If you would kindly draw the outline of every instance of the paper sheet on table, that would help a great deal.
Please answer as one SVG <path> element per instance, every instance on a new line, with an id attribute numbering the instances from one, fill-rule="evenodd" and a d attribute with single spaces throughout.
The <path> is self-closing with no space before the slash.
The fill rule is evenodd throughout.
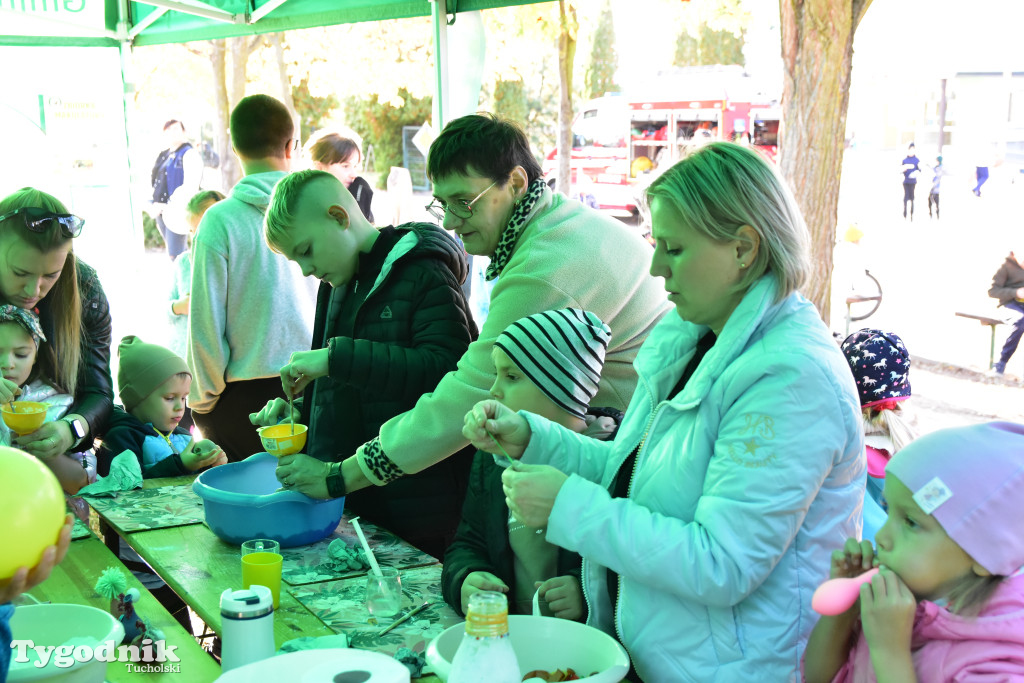
<path id="1" fill-rule="evenodd" d="M 126 450 L 113 458 L 108 476 L 100 478 L 95 482 L 80 489 L 77 495 L 100 497 L 112 497 L 120 492 L 140 488 L 143 483 L 141 467 L 134 453 Z"/>

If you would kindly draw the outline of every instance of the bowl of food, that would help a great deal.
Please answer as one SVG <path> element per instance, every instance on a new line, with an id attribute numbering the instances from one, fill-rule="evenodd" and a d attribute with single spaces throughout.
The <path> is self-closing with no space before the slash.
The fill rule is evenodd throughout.
<path id="1" fill-rule="evenodd" d="M 298 453 L 304 447 L 307 437 L 307 426 L 300 424 L 284 423 L 263 427 L 258 430 L 261 440 L 266 452 L 276 457 Z"/>
<path id="2" fill-rule="evenodd" d="M 44 403 L 29 401 L 13 401 L 0 406 L 3 421 L 11 431 L 20 436 L 34 432 L 44 423 L 48 406 Z"/>
<path id="3" fill-rule="evenodd" d="M 275 474 L 278 459 L 267 453 L 258 453 L 240 462 L 224 464 L 202 472 L 193 483 L 193 490 L 202 499 L 206 523 L 219 538 L 236 545 L 253 538 L 268 538 L 278 541 L 282 547 L 293 547 L 313 543 L 331 535 L 341 520 L 345 497 L 319 501 L 293 490 L 283 490 Z"/>
<path id="4" fill-rule="evenodd" d="M 509 635 L 524 680 L 531 677 L 535 680 L 577 680 L 592 683 L 618 683 L 628 674 L 630 660 L 625 650 L 614 638 L 595 628 L 581 623 L 552 617 L 521 615 L 508 615 Z M 448 681 L 452 661 L 465 633 L 465 625 L 461 623 L 448 628 L 430 642 L 426 651 L 427 662 L 442 681 Z M 559 677 L 556 672 L 566 673 L 571 668 L 578 678 Z"/>

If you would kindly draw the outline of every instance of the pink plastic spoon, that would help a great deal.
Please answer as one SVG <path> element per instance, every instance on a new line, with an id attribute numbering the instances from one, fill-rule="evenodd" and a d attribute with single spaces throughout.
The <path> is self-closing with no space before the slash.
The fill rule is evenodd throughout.
<path id="1" fill-rule="evenodd" d="M 812 597 L 812 609 L 823 615 L 833 616 L 846 611 L 855 603 L 859 596 L 860 585 L 870 581 L 878 572 L 878 568 L 874 568 L 856 577 L 832 579 L 824 582 L 814 593 Z"/>

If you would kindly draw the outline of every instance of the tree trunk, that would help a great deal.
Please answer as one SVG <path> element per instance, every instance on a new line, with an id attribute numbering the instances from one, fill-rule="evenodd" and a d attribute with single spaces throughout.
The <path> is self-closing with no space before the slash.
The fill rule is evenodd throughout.
<path id="1" fill-rule="evenodd" d="M 782 53 L 784 65 L 784 81 L 779 169 L 790 185 L 806 220 L 811 237 L 811 274 L 802 291 L 817 307 L 827 324 L 830 316 L 829 305 L 840 181 L 851 75 L 854 33 L 872 0 L 781 0 Z"/>
<path id="2" fill-rule="evenodd" d="M 226 60 L 227 48 L 225 39 L 210 40 L 210 56 L 213 75 L 216 115 L 214 134 L 214 141 L 221 163 L 220 167 L 223 189 L 227 190 L 232 187 L 241 175 L 237 160 L 232 150 L 229 135 L 229 119 L 231 104 L 227 89 L 226 74 Z"/>
<path id="3" fill-rule="evenodd" d="M 287 72 L 287 66 L 284 57 L 284 51 L 285 33 L 270 34 L 269 39 L 274 49 L 276 63 L 278 67 L 280 84 L 280 99 L 290 113 L 295 127 L 295 138 L 301 138 L 301 123 L 296 111 L 290 79 Z"/>
<path id="4" fill-rule="evenodd" d="M 940 97 L 938 115 L 938 130 L 937 153 L 941 156 L 943 151 L 946 122 L 947 106 L 947 96 L 946 92 L 947 86 L 947 79 L 943 78 L 940 85 Z"/>
<path id="5" fill-rule="evenodd" d="M 578 24 L 574 5 L 563 0 L 559 0 L 560 28 L 558 43 L 560 86 L 560 98 L 557 145 L 558 153 L 558 165 L 556 190 L 569 196 L 571 185 L 571 159 L 573 144 L 573 139 L 571 126 L 574 114 L 572 100 L 572 79 Z"/>

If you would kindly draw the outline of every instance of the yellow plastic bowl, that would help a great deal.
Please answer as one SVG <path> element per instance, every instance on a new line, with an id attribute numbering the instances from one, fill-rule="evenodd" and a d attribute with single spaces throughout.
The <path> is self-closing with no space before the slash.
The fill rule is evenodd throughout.
<path id="1" fill-rule="evenodd" d="M 295 423 L 293 435 L 291 425 L 286 423 L 259 428 L 258 432 L 266 452 L 277 457 L 298 453 L 304 446 L 307 438 L 307 426 Z"/>
<path id="2" fill-rule="evenodd" d="M 48 406 L 44 403 L 28 401 L 13 401 L 14 411 L 11 403 L 2 404 L 0 410 L 4 423 L 14 432 L 20 436 L 34 432 L 44 423 Z"/>

